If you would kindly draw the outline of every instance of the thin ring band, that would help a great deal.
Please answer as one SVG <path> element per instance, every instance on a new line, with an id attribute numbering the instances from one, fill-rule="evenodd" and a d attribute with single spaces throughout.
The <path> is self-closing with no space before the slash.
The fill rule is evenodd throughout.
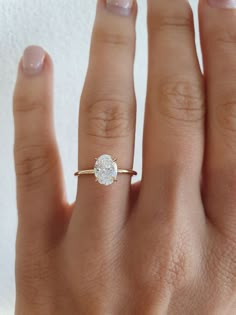
<path id="1" fill-rule="evenodd" d="M 85 170 L 79 171 L 74 174 L 74 176 L 89 175 L 93 175 L 95 174 L 95 170 L 93 169 L 89 169 L 91 170 Z M 137 175 L 137 172 L 132 170 L 118 169 L 117 173 L 120 174 L 125 174 L 135 176 Z"/>

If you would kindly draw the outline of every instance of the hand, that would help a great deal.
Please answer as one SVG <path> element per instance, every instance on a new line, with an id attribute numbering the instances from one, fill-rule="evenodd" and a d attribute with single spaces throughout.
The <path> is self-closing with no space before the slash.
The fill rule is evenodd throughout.
<path id="1" fill-rule="evenodd" d="M 143 174 L 141 183 L 130 186 L 130 175 L 118 175 L 118 182 L 107 187 L 95 182 L 94 176 L 86 175 L 79 177 L 77 198 L 73 205 L 68 204 L 65 195 L 61 165 L 53 127 L 52 100 L 52 63 L 48 54 L 40 47 L 28 47 L 20 63 L 14 98 L 15 138 L 15 157 L 19 219 L 16 250 L 16 315 L 78 315 L 158 315 L 171 314 L 190 315 L 220 315 L 235 314 L 236 304 L 236 134 L 236 93 L 235 84 L 236 62 L 236 20 L 233 1 L 201 0 L 199 13 L 203 56 L 205 69 L 202 76 L 196 54 L 192 13 L 187 1 L 148 0 L 149 59 L 148 83 L 144 135 Z M 135 24 L 137 5 L 128 0 L 110 1 L 107 8 L 105 1 L 99 0 L 92 41 L 89 68 L 81 99 L 79 129 L 79 170 L 93 168 L 94 159 L 105 153 L 117 158 L 118 167 L 131 170 L 133 165 L 135 122 L 135 99 L 133 77 L 133 67 L 135 48 Z M 111 4 L 131 5 L 122 9 Z"/>

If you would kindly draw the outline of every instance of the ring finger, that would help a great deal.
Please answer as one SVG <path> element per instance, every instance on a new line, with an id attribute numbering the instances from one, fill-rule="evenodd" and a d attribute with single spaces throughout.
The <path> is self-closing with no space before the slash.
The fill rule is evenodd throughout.
<path id="1" fill-rule="evenodd" d="M 135 29 L 136 5 L 131 0 L 109 1 L 99 0 L 92 38 L 89 66 L 84 88 L 81 99 L 79 126 L 79 170 L 90 169 L 94 166 L 94 159 L 104 154 L 109 154 L 112 158 L 116 159 L 119 169 L 132 169 L 133 163 L 134 138 L 135 130 L 135 101 L 133 77 L 133 69 L 135 46 Z M 92 228 L 93 222 L 99 227 L 108 229 L 114 222 L 117 227 L 124 222 L 129 199 L 130 185 L 130 175 L 119 175 L 118 182 L 108 187 L 96 183 L 94 176 L 87 175 L 79 177 L 76 207 L 74 214 L 74 220 L 76 231 L 79 224 Z"/>

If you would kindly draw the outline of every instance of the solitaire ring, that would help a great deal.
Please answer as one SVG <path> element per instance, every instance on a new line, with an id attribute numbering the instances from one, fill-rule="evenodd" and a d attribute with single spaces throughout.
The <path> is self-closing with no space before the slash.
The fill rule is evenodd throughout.
<path id="1" fill-rule="evenodd" d="M 117 181 L 117 178 L 118 174 L 124 174 L 134 176 L 138 175 L 136 174 L 138 173 L 133 170 L 125 169 L 118 169 L 117 163 L 116 162 L 117 160 L 112 158 L 109 154 L 104 154 L 97 158 L 93 169 L 83 170 L 79 171 L 74 174 L 75 176 L 90 175 L 95 175 L 96 181 L 97 182 L 102 185 L 108 186 L 112 184 Z"/>

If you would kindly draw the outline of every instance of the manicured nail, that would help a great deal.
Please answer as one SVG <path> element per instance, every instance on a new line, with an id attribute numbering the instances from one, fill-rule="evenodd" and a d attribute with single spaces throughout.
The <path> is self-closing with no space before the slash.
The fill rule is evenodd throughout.
<path id="1" fill-rule="evenodd" d="M 131 12 L 134 0 L 106 0 L 107 6 L 108 9 L 114 13 L 126 16 L 128 16 Z"/>
<path id="2" fill-rule="evenodd" d="M 236 0 L 208 0 L 209 4 L 212 6 L 220 8 L 232 9 L 236 8 Z"/>
<path id="3" fill-rule="evenodd" d="M 45 58 L 45 52 L 42 47 L 36 46 L 30 46 L 26 48 L 23 55 L 23 60 L 22 64 L 24 72 L 31 75 L 35 75 L 41 72 L 41 70 L 42 70 Z"/>

